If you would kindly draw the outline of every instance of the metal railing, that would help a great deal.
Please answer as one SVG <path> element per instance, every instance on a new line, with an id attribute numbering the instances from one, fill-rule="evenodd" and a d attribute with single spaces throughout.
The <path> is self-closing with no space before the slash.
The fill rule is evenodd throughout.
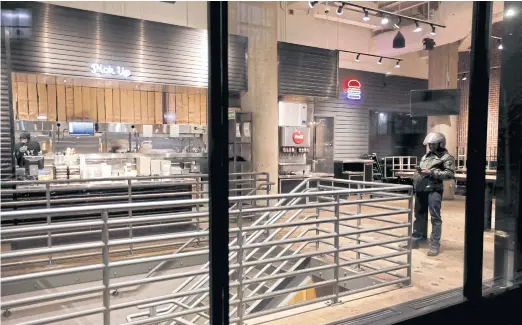
<path id="1" fill-rule="evenodd" d="M 411 234 L 412 191 L 410 186 L 314 178 L 303 181 L 291 194 L 259 195 L 230 197 L 231 234 L 229 262 L 231 295 L 231 322 L 241 324 L 246 320 L 276 312 L 323 301 L 337 303 L 344 296 L 395 284 L 409 285 L 411 278 L 411 250 L 399 248 L 393 244 L 409 241 Z M 4 295 L 2 299 L 3 322 L 30 325 L 45 324 L 81 318 L 98 319 L 98 324 L 197 324 L 208 323 L 208 262 L 201 267 L 179 270 L 166 268 L 160 275 L 152 267 L 158 263 L 176 263 L 196 258 L 208 259 L 207 230 L 199 228 L 173 233 L 113 239 L 110 235 L 115 228 L 192 219 L 208 220 L 208 212 L 197 212 L 110 218 L 111 213 L 119 211 L 138 211 L 187 205 L 200 206 L 207 204 L 209 200 L 198 198 L 191 200 L 133 203 L 4 212 L 0 216 L 10 218 L 45 215 L 56 217 L 88 212 L 100 215 L 97 219 L 50 224 L 11 227 L 2 231 L 2 235 L 20 238 L 42 234 L 70 231 L 80 232 L 97 227 L 101 230 L 101 238 L 80 243 L 69 243 L 50 247 L 21 249 L 2 253 L 3 262 L 15 260 L 27 262 L 39 256 L 70 254 L 80 255 L 88 250 L 98 256 L 74 266 L 70 263 L 56 264 L 53 269 L 19 269 L 15 272 L 4 272 L 1 282 Z M 85 286 L 52 286 L 52 292 L 34 289 L 31 293 L 5 295 L 6 289 L 54 282 L 61 277 L 82 277 L 87 271 L 97 275 Z M 121 257 L 114 253 L 121 247 L 158 244 L 164 242 L 176 243 L 182 249 L 162 251 L 154 254 Z M 288 304 L 289 297 L 302 290 L 313 290 L 323 287 L 331 291 L 312 300 Z M 150 297 L 140 290 L 139 296 L 117 296 L 113 293 L 143 284 L 158 285 Z M 120 270 L 137 267 L 150 265 L 151 276 L 128 279 Z M 38 315 L 49 304 L 76 306 L 67 310 L 59 310 L 48 317 Z M 273 207 L 248 202 L 264 202 L 268 200 L 279 200 Z M 101 304 L 90 306 L 85 300 L 99 301 L 101 296 Z M 294 279 L 301 279 L 301 285 L 289 285 Z M 262 214 L 251 222 L 246 216 Z M 177 288 L 173 291 L 165 291 L 168 286 Z M 136 313 L 131 310 L 137 307 L 140 311 Z M 200 246 L 194 244 L 200 238 Z M 345 186 L 356 186 L 352 190 Z M 361 281 L 370 278 L 370 282 Z"/>

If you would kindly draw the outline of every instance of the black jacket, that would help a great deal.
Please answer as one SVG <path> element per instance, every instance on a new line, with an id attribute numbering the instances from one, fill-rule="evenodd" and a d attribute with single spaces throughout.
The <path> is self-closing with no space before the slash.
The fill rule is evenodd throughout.
<path id="1" fill-rule="evenodd" d="M 435 153 L 429 152 L 423 156 L 418 166 L 423 170 L 430 170 L 430 175 L 423 175 L 418 172 L 414 173 L 413 182 L 415 190 L 419 192 L 428 191 L 426 192 L 435 191 L 443 191 L 443 180 L 453 179 L 455 171 L 455 158 L 449 154 L 447 150 Z"/>

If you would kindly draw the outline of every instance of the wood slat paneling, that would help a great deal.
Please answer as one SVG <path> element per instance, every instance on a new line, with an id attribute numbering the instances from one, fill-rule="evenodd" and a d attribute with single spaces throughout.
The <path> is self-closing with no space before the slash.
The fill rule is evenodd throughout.
<path id="1" fill-rule="evenodd" d="M 18 104 L 17 103 L 18 118 L 22 120 L 27 120 L 29 117 L 28 95 L 28 87 L 27 82 L 19 81 L 17 83 L 17 96 L 18 96 L 17 100 Z"/>
<path id="2" fill-rule="evenodd" d="M 94 88 L 96 92 L 97 105 L 97 121 L 100 122 L 107 122 L 106 118 L 105 97 L 105 92 L 103 88 Z"/>
<path id="3" fill-rule="evenodd" d="M 105 108 L 106 122 L 114 122 L 114 118 L 113 101 L 113 90 L 111 89 L 104 89 L 105 97 Z"/>
<path id="4" fill-rule="evenodd" d="M 47 116 L 49 121 L 57 121 L 57 86 L 54 84 L 48 84 L 47 87 L 47 107 L 48 111 Z M 64 121 L 66 120 L 61 120 Z"/>
<path id="5" fill-rule="evenodd" d="M 29 111 L 28 115 L 28 119 L 31 120 L 37 120 L 38 116 L 38 102 L 37 87 L 35 82 L 28 82 L 27 84 L 28 100 Z"/>
<path id="6" fill-rule="evenodd" d="M 162 124 L 164 123 L 163 114 L 163 94 L 160 92 L 155 92 L 154 95 L 155 100 L 154 104 L 154 108 L 155 114 L 154 113 L 155 119 L 155 123 L 158 124 Z"/>
<path id="7" fill-rule="evenodd" d="M 112 108 L 113 112 L 113 122 L 120 122 L 122 121 L 121 114 L 121 101 L 122 91 L 119 89 L 113 89 L 113 96 L 112 94 L 113 102 Z"/>

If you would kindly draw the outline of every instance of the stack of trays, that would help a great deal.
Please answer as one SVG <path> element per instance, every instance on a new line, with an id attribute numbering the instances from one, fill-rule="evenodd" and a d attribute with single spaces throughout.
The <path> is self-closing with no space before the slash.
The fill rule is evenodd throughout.
<path id="1" fill-rule="evenodd" d="M 69 179 L 80 179 L 80 169 L 79 165 L 70 165 L 69 168 Z"/>
<path id="2" fill-rule="evenodd" d="M 68 170 L 67 165 L 63 164 L 58 164 L 56 165 L 55 166 L 55 178 L 58 180 L 63 180 L 68 179 Z"/>

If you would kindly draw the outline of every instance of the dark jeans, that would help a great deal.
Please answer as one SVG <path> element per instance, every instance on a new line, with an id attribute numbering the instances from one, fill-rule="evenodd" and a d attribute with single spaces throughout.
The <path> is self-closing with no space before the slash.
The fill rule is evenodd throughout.
<path id="1" fill-rule="evenodd" d="M 431 245 L 436 246 L 440 246 L 442 220 L 440 212 L 442 200 L 442 191 L 437 191 L 433 192 L 415 192 L 415 203 L 414 212 L 415 218 L 413 226 L 413 232 L 412 236 L 414 240 L 422 240 L 427 238 L 427 232 L 428 228 L 427 224 L 428 216 L 428 209 L 431 216 L 432 229 L 431 238 Z"/>

